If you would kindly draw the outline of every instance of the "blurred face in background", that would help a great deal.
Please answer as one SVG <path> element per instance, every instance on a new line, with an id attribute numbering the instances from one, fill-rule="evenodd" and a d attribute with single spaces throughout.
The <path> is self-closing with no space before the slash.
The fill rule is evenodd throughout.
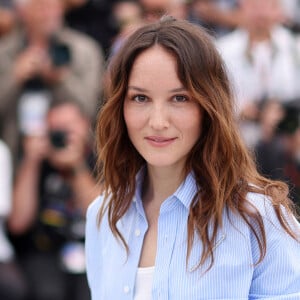
<path id="1" fill-rule="evenodd" d="M 137 23 L 141 23 L 142 21 L 142 11 L 141 7 L 137 2 L 131 1 L 119 1 L 121 2 L 117 2 L 114 6 L 113 11 L 114 16 L 120 27 L 120 31 L 127 27 Z"/>
<path id="2" fill-rule="evenodd" d="M 140 0 L 140 2 L 144 10 L 145 18 L 147 21 L 152 22 L 158 19 L 164 15 L 166 14 L 174 16 L 175 18 L 182 19 L 186 18 L 186 14 L 187 14 L 185 5 L 183 0 Z"/>
<path id="3" fill-rule="evenodd" d="M 30 33 L 32 33 L 44 36 L 49 36 L 56 32 L 62 25 L 64 9 L 62 0 L 16 0 L 17 8 L 18 14 L 19 12 L 20 19 L 25 26 L 27 31 Z"/>
<path id="4" fill-rule="evenodd" d="M 241 0 L 240 5 L 243 15 L 244 26 L 250 31 L 260 33 L 264 32 L 269 32 L 275 24 L 280 23 L 284 21 L 284 13 L 281 5 L 278 0 Z"/>
<path id="5" fill-rule="evenodd" d="M 71 103 L 65 103 L 51 109 L 48 114 L 47 123 L 49 131 L 62 131 L 67 133 L 69 138 L 75 136 L 83 140 L 85 140 L 87 137 L 90 129 L 88 120 L 87 119 L 76 105 Z"/>
<path id="6" fill-rule="evenodd" d="M 143 6 L 145 9 L 154 10 L 160 9 L 164 9 L 169 6 L 170 2 L 172 2 L 172 0 L 140 0 L 140 2 Z"/>
<path id="7" fill-rule="evenodd" d="M 77 164 L 77 165 L 81 163 L 85 160 L 86 149 L 90 141 L 89 129 L 90 131 L 90 123 L 87 117 L 76 104 L 71 102 L 69 103 L 62 103 L 50 109 L 47 118 L 48 132 L 49 150 L 47 158 L 51 165 L 60 170 L 65 170 Z"/>

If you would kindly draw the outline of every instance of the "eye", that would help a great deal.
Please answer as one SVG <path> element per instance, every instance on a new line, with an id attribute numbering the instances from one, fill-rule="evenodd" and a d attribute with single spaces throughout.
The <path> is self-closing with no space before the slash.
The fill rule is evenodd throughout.
<path id="1" fill-rule="evenodd" d="M 132 98 L 132 100 L 137 102 L 140 103 L 146 102 L 148 98 L 146 97 L 148 96 L 142 95 L 134 95 Z"/>
<path id="2" fill-rule="evenodd" d="M 184 102 L 188 101 L 188 97 L 184 95 L 175 95 L 173 99 L 174 99 L 175 102 Z"/>

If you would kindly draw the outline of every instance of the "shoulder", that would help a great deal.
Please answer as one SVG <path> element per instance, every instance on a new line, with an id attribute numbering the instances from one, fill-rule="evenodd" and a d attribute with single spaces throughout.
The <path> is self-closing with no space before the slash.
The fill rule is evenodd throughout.
<path id="1" fill-rule="evenodd" d="M 257 193 L 250 193 L 246 196 L 249 202 L 262 218 L 265 234 L 266 248 L 266 252 L 261 262 L 255 265 L 252 281 L 249 294 L 251 299 L 263 298 L 274 299 L 280 298 L 289 295 L 291 299 L 299 299 L 300 271 L 300 243 L 284 230 L 280 222 L 276 211 L 275 210 L 278 204 L 274 205 L 270 197 Z M 297 237 L 300 238 L 300 227 L 294 216 L 287 212 L 284 207 L 280 207 L 283 223 L 288 224 Z M 260 257 L 260 247 L 254 234 L 251 231 L 250 250 L 254 264 L 258 262 Z M 257 224 L 253 225 L 255 231 L 257 228 Z M 259 238 L 261 233 L 257 232 Z M 273 284 L 267 284 L 269 282 Z"/>
<path id="2" fill-rule="evenodd" d="M 241 214 L 237 213 L 229 212 L 229 216 L 230 224 L 237 228 L 250 238 L 249 241 L 256 243 L 257 237 L 261 240 L 261 234 L 265 235 L 267 242 L 277 244 L 287 240 L 293 243 L 296 242 L 287 232 L 281 224 L 285 224 L 300 240 L 300 226 L 294 215 L 282 205 L 278 204 L 274 204 L 270 196 L 265 195 L 262 193 L 249 192 L 246 196 L 245 208 L 247 212 L 244 219 Z"/>
<path id="3" fill-rule="evenodd" d="M 248 201 L 248 205 L 254 209 L 264 218 L 268 219 L 272 219 L 276 216 L 275 213 L 275 209 L 279 207 L 284 217 L 288 217 L 289 215 L 288 211 L 287 210 L 282 204 L 274 203 L 274 202 L 271 196 L 267 195 L 262 191 L 261 193 L 255 192 L 249 192 L 246 197 L 247 201 Z"/>
<path id="4" fill-rule="evenodd" d="M 87 222 L 93 222 L 93 220 L 97 221 L 99 212 L 103 203 L 104 203 L 104 195 L 100 195 L 90 203 L 87 210 L 86 216 Z"/>
<path id="5" fill-rule="evenodd" d="M 103 203 L 104 203 L 104 196 L 101 195 L 95 199 L 89 206 L 87 210 L 86 217 L 85 240 L 86 253 L 89 258 L 90 259 L 98 253 L 101 248 L 102 242 L 102 238 L 107 236 L 108 224 L 105 217 L 102 218 L 101 223 L 99 220 L 99 213 Z"/>
<path id="6" fill-rule="evenodd" d="M 226 64 L 230 70 L 234 70 L 242 68 L 245 68 L 242 66 L 246 56 L 247 47 L 248 43 L 248 36 L 246 32 L 240 29 L 236 29 L 236 30 L 222 37 L 216 41 L 216 46 L 221 56 Z"/>
<path id="7" fill-rule="evenodd" d="M 279 40 L 281 38 L 283 38 L 291 40 L 295 40 L 295 35 L 288 29 L 280 25 L 278 25 L 273 28 L 271 35 L 272 35 L 272 39 L 277 38 L 275 37 L 279 36 Z"/>
<path id="8" fill-rule="evenodd" d="M 58 34 L 58 38 L 65 42 L 71 46 L 80 48 L 86 50 L 95 50 L 101 53 L 101 48 L 99 44 L 92 38 L 85 34 L 67 27 L 64 27 Z"/>
<path id="9" fill-rule="evenodd" d="M 103 234 L 100 234 L 100 229 L 102 233 L 103 228 L 101 223 L 100 228 L 98 218 L 99 211 L 104 200 L 104 197 L 101 195 L 95 199 L 89 206 L 87 210 L 86 217 L 85 247 L 86 262 L 87 276 L 90 287 L 94 287 L 96 280 L 99 276 L 99 270 L 101 270 L 102 258 L 102 238 Z"/>
<path id="10" fill-rule="evenodd" d="M 296 51 L 297 38 L 287 29 L 282 26 L 276 26 L 272 31 L 272 40 L 276 47 L 278 51 Z"/>
<path id="11" fill-rule="evenodd" d="M 257 211 L 262 216 L 266 217 L 273 208 L 273 206 L 271 198 L 262 193 L 252 192 L 248 192 L 246 198 L 248 202 L 248 205 L 252 207 L 252 209 Z"/>
<path id="12" fill-rule="evenodd" d="M 1 140 L 0 141 L 0 150 L 1 154 L 4 153 L 5 155 L 9 155 L 9 149 L 7 145 Z"/>
<path id="13" fill-rule="evenodd" d="M 221 50 L 228 50 L 226 49 L 233 51 L 237 49 L 244 48 L 246 47 L 248 39 L 248 35 L 247 34 L 244 30 L 240 29 L 237 29 L 232 32 L 220 38 L 216 41 L 217 45 L 217 47 Z"/>
<path id="14" fill-rule="evenodd" d="M 0 39 L 0 54 L 3 55 L 7 52 L 9 52 L 10 55 L 16 51 L 19 51 L 23 38 L 21 31 L 17 30 L 15 30 L 10 33 L 6 35 Z"/>
<path id="15" fill-rule="evenodd" d="M 278 229 L 283 230 L 276 211 L 278 208 L 284 223 L 288 225 L 297 232 L 299 229 L 299 224 L 296 220 L 295 216 L 290 212 L 281 204 L 274 203 L 271 197 L 262 193 L 248 192 L 246 199 L 248 200 L 248 204 L 253 210 L 253 212 L 257 212 L 262 218 L 266 229 L 268 229 L 268 226 L 271 225 L 271 228 L 274 227 Z"/>
<path id="16" fill-rule="evenodd" d="M 256 193 L 249 193 L 247 197 L 249 205 L 253 208 L 253 212 L 260 218 L 249 219 L 260 240 L 264 235 L 266 242 L 267 250 L 266 261 L 268 261 L 268 257 L 273 257 L 277 255 L 277 259 L 284 257 L 287 258 L 287 254 L 294 258 L 296 253 L 298 253 L 295 258 L 291 260 L 300 259 L 300 225 L 293 214 L 284 206 L 273 202 L 271 198 L 262 194 Z M 251 230 L 251 243 L 254 256 L 258 257 L 258 247 L 256 235 Z M 262 224 L 264 232 L 260 232 L 258 228 Z M 298 274 L 300 275 L 300 265 Z M 256 220 L 260 219 L 261 223 Z M 285 225 L 287 229 L 282 226 Z"/>
<path id="17" fill-rule="evenodd" d="M 95 200 L 89 204 L 86 214 L 86 237 L 87 239 L 91 237 L 92 235 L 92 238 L 99 238 L 104 235 L 106 235 L 108 231 L 110 232 L 109 222 L 108 221 L 107 215 L 107 211 L 105 208 L 103 211 L 103 215 L 101 219 L 100 218 L 100 212 L 102 209 L 103 205 L 107 206 L 107 202 L 104 195 L 100 194 Z"/>

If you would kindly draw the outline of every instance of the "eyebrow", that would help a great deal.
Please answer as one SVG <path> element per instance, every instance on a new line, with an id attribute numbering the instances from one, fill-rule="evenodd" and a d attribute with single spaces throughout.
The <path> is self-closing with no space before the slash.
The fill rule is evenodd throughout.
<path id="1" fill-rule="evenodd" d="M 150 92 L 146 89 L 135 86 L 128 86 L 128 89 L 132 89 L 140 92 Z M 188 90 L 184 87 L 180 87 L 178 88 L 176 88 L 168 91 L 171 93 L 178 92 L 186 91 Z"/>

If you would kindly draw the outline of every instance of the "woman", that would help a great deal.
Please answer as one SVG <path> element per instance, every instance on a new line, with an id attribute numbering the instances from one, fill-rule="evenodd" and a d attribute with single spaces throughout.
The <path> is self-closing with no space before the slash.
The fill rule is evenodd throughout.
<path id="1" fill-rule="evenodd" d="M 299 225 L 292 214 L 286 184 L 268 180 L 258 174 L 255 165 L 238 135 L 233 113 L 233 98 L 223 63 L 208 35 L 199 28 L 184 21 L 166 18 L 161 21 L 142 28 L 135 32 L 111 61 L 108 70 L 108 84 L 106 92 L 106 102 L 99 115 L 97 131 L 99 158 L 102 174 L 103 193 L 90 207 L 87 214 L 86 247 L 88 277 L 93 299 L 270 299 L 300 299 L 300 263 Z"/>

